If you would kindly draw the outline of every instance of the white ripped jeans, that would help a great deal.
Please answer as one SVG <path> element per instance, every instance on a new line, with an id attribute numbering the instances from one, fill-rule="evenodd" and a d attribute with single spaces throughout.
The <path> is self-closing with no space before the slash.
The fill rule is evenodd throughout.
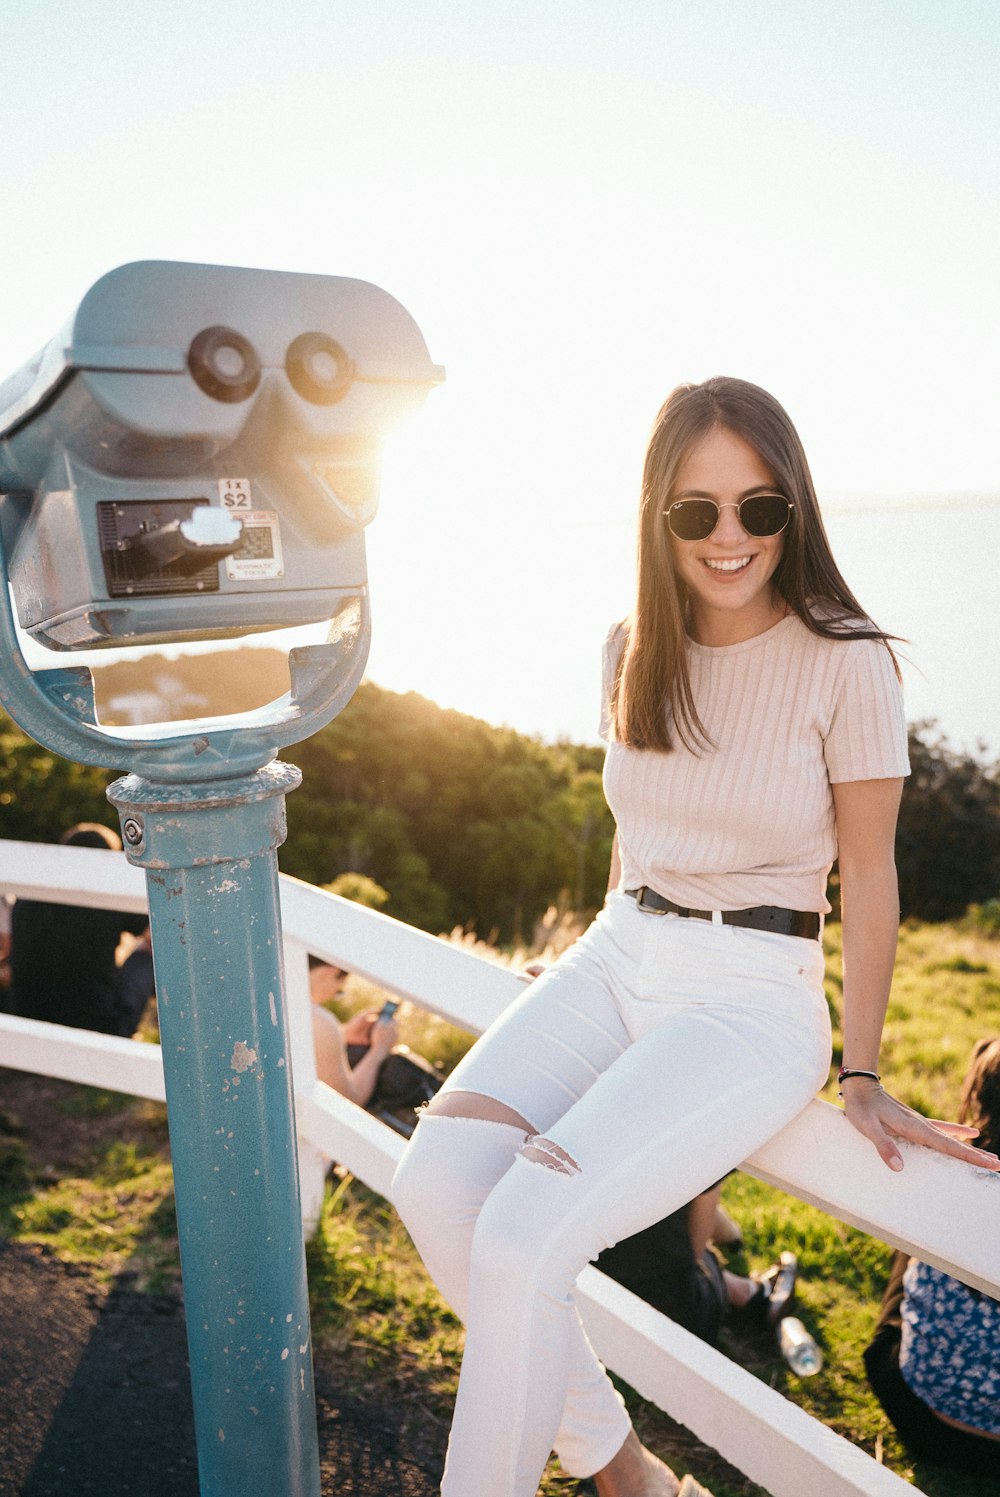
<path id="1" fill-rule="evenodd" d="M 820 942 L 642 911 L 623 892 L 614 892 L 586 934 L 517 1000 L 456 1068 L 445 1088 L 497 1098 L 532 1124 L 535 1155 L 524 1157 L 524 1130 L 494 1122 L 430 1114 L 422 1118 L 396 1173 L 392 1197 L 432 1277 L 468 1331 L 442 1490 L 444 1497 L 534 1497 L 552 1448 L 569 1474 L 586 1477 L 603 1468 L 621 1448 L 631 1428 L 623 1404 L 588 1342 L 573 1301 L 576 1277 L 603 1249 L 659 1220 L 717 1181 L 800 1112 L 826 1080 L 830 1057 L 830 1023 L 822 986 L 823 962 Z"/>

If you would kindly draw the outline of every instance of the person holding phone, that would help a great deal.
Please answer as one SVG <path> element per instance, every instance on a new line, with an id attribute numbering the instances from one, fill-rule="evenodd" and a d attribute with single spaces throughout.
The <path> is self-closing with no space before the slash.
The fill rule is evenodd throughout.
<path id="1" fill-rule="evenodd" d="M 310 991 L 313 1003 L 313 1027 L 317 1074 L 318 1078 L 408 1138 L 412 1134 L 419 1109 L 438 1092 L 442 1079 L 430 1062 L 398 1042 L 398 1027 L 395 1016 L 401 1005 L 394 999 L 385 1000 L 380 1010 L 354 1014 L 343 1023 L 325 1004 L 340 996 L 348 975 L 344 970 L 310 956 Z"/>
<path id="2" fill-rule="evenodd" d="M 839 852 L 845 969 L 842 1089 L 847 1116 L 892 1170 L 903 1169 L 902 1139 L 996 1171 L 1000 1160 L 967 1144 L 975 1129 L 925 1120 L 881 1089 L 877 1061 L 899 926 L 893 831 L 909 759 L 897 665 L 888 640 L 851 593 L 831 554 L 805 454 L 787 413 L 769 393 L 740 379 L 718 378 L 676 389 L 658 414 L 646 458 L 641 494 L 636 602 L 629 617 L 610 631 L 604 656 L 605 789 L 617 826 L 607 903 L 586 933 L 513 1004 L 462 1061 L 424 1114 L 397 1172 L 392 1195 L 426 1265 L 468 1331 L 442 1489 L 445 1497 L 533 1497 L 552 1448 L 572 1477 L 593 1477 L 599 1497 L 686 1497 L 705 1490 L 689 1475 L 682 1481 L 638 1441 L 621 1400 L 588 1343 L 573 1300 L 576 1277 L 602 1250 L 670 1214 L 721 1178 L 801 1112 L 827 1078 L 831 1047 L 821 937 L 828 871 Z"/>
<path id="3" fill-rule="evenodd" d="M 348 975 L 341 968 L 310 958 L 310 988 L 317 1077 L 361 1107 L 367 1107 L 376 1091 L 382 1067 L 398 1041 L 398 1027 L 393 1017 L 399 1006 L 394 1002 L 386 1002 L 381 1012 L 357 1013 L 342 1024 L 335 1014 L 324 1005 L 341 994 Z"/>

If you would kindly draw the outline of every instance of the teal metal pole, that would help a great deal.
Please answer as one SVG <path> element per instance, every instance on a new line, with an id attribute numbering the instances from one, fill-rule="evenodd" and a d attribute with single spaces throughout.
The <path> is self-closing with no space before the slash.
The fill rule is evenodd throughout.
<path id="1" fill-rule="evenodd" d="M 320 1481 L 310 1328 L 297 1162 L 289 1034 L 284 999 L 276 848 L 285 838 L 284 795 L 301 781 L 298 769 L 274 761 L 251 775 L 193 783 L 163 783 L 129 775 L 113 783 L 107 794 L 119 811 L 127 856 L 146 873 L 178 1220 L 202 1497 L 244 1497 L 250 1489 L 275 1497 L 320 1497 Z"/>

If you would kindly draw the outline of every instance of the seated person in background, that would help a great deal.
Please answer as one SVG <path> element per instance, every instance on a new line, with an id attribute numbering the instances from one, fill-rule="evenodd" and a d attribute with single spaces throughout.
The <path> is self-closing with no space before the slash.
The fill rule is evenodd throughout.
<path id="1" fill-rule="evenodd" d="M 9 896 L 0 893 L 0 1012 L 9 1011 L 8 997 L 10 982 L 10 968 L 9 964 L 11 920 L 11 905 Z"/>
<path id="2" fill-rule="evenodd" d="M 149 998 L 154 994 L 153 968 L 146 915 L 17 898 L 11 912 L 11 1009 L 17 1015 L 109 1034 L 131 1036 L 137 1028 Z M 114 832 L 100 824 L 84 823 L 71 828 L 60 839 L 60 844 L 121 851 L 122 843 Z M 116 966 L 116 951 L 125 932 L 141 936 L 132 953 L 121 967 Z"/>
<path id="3" fill-rule="evenodd" d="M 1000 1476 L 1000 1302 L 937 1269 L 896 1251 L 873 1341 L 863 1354 L 869 1381 L 890 1420 L 913 1453 L 962 1470 Z M 973 1146 L 995 1153 L 1000 1145 L 1000 1037 L 978 1042 L 964 1082 L 959 1119 L 981 1130 Z"/>
<path id="4" fill-rule="evenodd" d="M 341 969 L 310 958 L 310 995 L 313 1005 L 313 1026 L 317 1074 L 320 1080 L 361 1107 L 366 1107 L 374 1094 L 383 1062 L 391 1052 L 398 1039 L 398 1027 L 394 1019 L 379 1021 L 375 1012 L 356 1014 L 343 1024 L 324 1004 L 340 995 L 348 974 Z M 364 1053 L 353 1066 L 348 1057 L 348 1047 L 363 1047 Z"/>
<path id="5" fill-rule="evenodd" d="M 355 1014 L 343 1024 L 324 1004 L 340 996 L 348 973 L 313 956 L 309 958 L 316 1066 L 318 1078 L 408 1138 L 414 1130 L 418 1108 L 436 1094 L 442 1080 L 426 1060 L 403 1046 L 396 1048 L 398 1029 L 393 1017 L 372 1012 Z"/>
<path id="6" fill-rule="evenodd" d="M 782 1252 L 781 1261 L 759 1277 L 740 1277 L 722 1266 L 709 1245 L 711 1240 L 738 1241 L 738 1227 L 720 1207 L 721 1182 L 670 1215 L 601 1253 L 595 1263 L 599 1269 L 708 1344 L 715 1346 L 726 1309 L 744 1312 L 772 1328 L 788 1310 L 796 1281 L 797 1261 L 794 1254 Z"/>

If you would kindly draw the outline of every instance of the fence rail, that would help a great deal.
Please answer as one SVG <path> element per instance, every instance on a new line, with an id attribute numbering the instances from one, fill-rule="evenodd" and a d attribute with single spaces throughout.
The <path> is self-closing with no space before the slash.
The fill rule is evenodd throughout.
<path id="1" fill-rule="evenodd" d="M 280 883 L 304 1218 L 308 1227 L 318 1219 L 327 1161 L 335 1157 L 371 1188 L 386 1196 L 404 1140 L 316 1079 L 306 959 L 311 952 L 479 1034 L 522 989 L 519 976 L 402 923 L 282 875 Z M 639 1392 L 687 1427 L 775 1497 L 920 1497 L 914 1488 L 741 1368 L 590 1267 L 579 1278 L 579 1303 L 589 1334 L 603 1360 Z M 835 1107 L 818 1100 L 741 1166 L 745 1171 L 1000 1298 L 1000 1276 L 995 1229 L 1000 1178 L 903 1143 L 907 1168 L 893 1176 Z M 164 1098 L 160 1047 L 0 1014 L 0 1065 L 158 1099 Z M 118 853 L 0 840 L 0 892 L 70 904 L 86 904 L 135 912 L 145 909 L 145 876 Z"/>

